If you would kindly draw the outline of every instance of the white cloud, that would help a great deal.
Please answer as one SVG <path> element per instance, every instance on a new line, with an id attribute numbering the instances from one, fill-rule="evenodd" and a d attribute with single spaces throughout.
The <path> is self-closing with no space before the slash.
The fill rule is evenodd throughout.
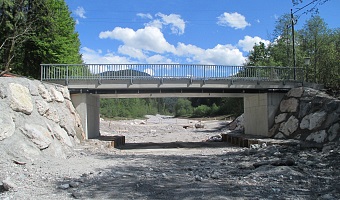
<path id="1" fill-rule="evenodd" d="M 79 24 L 80 23 L 78 19 L 76 19 L 75 22 L 77 24 Z"/>
<path id="2" fill-rule="evenodd" d="M 223 14 L 218 17 L 218 21 L 217 24 L 221 26 L 228 26 L 237 29 L 243 29 L 246 27 L 251 25 L 246 21 L 244 16 L 236 12 L 232 13 L 230 13 L 224 12 Z"/>
<path id="3" fill-rule="evenodd" d="M 85 14 L 86 12 L 84 8 L 80 6 L 78 6 L 76 10 L 74 12 L 75 15 L 81 18 L 86 18 Z"/>
<path id="4" fill-rule="evenodd" d="M 137 13 L 137 16 L 142 18 L 145 19 L 153 19 L 152 15 L 148 13 Z"/>
<path id="5" fill-rule="evenodd" d="M 163 63 L 168 64 L 173 63 L 172 60 L 164 56 L 158 54 L 156 55 L 151 56 L 146 59 L 146 62 L 152 64 L 162 63 L 165 64 Z"/>
<path id="6" fill-rule="evenodd" d="M 163 23 L 158 19 L 156 19 L 150 22 L 145 24 L 146 27 L 155 27 L 159 29 L 162 29 L 163 27 Z"/>
<path id="7" fill-rule="evenodd" d="M 81 49 L 82 57 L 85 63 L 92 64 L 123 64 L 132 63 L 130 60 L 125 57 L 123 57 L 115 55 L 114 54 L 109 52 L 104 55 L 102 55 L 102 51 L 100 50 L 96 51 L 87 47 L 84 47 Z"/>
<path id="8" fill-rule="evenodd" d="M 214 48 L 210 49 L 203 49 L 198 47 L 194 45 L 186 45 L 182 43 L 179 43 L 177 47 L 177 54 L 182 56 L 185 55 L 187 56 L 186 60 L 188 61 L 197 62 L 201 64 L 207 64 L 230 65 L 243 65 L 245 62 L 245 58 L 240 50 L 236 48 L 231 45 L 223 45 L 217 44 Z"/>
<path id="9" fill-rule="evenodd" d="M 130 46 L 122 45 L 120 47 L 119 45 L 118 52 L 121 54 L 127 55 L 133 58 L 136 58 L 140 60 L 143 59 L 147 58 L 146 57 L 141 49 L 138 49 Z"/>
<path id="10" fill-rule="evenodd" d="M 156 16 L 161 18 L 162 23 L 165 25 L 170 25 L 172 33 L 180 35 L 184 33 L 185 27 L 185 23 L 183 19 L 181 19 L 181 16 L 176 14 L 174 14 L 166 15 L 161 13 L 157 13 Z"/>
<path id="11" fill-rule="evenodd" d="M 170 52 L 174 52 L 175 50 L 174 46 L 168 43 L 164 37 L 163 33 L 158 28 L 154 27 L 146 27 L 142 29 L 136 31 L 132 30 L 134 29 L 117 27 L 111 31 L 107 31 L 99 33 L 99 38 L 103 39 L 107 39 L 107 38 L 119 40 L 123 42 L 125 46 L 132 47 L 132 48 L 144 50 L 159 53 Z"/>
<path id="12" fill-rule="evenodd" d="M 261 38 L 257 36 L 253 37 L 249 36 L 245 36 L 243 40 L 239 40 L 238 45 L 238 47 L 241 47 L 243 51 L 244 51 L 248 52 L 252 50 L 254 45 L 257 44 L 259 44 L 261 42 L 265 44 L 267 47 L 270 43 L 270 41 L 268 40 L 261 39 Z"/>

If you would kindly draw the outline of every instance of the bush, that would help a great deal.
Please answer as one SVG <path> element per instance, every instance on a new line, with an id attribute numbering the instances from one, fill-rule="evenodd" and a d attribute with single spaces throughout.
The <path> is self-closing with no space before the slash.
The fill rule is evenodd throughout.
<path id="1" fill-rule="evenodd" d="M 187 99 L 180 98 L 179 100 L 178 98 L 175 108 L 175 115 L 176 117 L 183 116 L 191 116 L 193 112 L 193 108 L 191 104 L 191 103 L 192 102 Z"/>
<path id="2" fill-rule="evenodd" d="M 194 109 L 193 116 L 196 117 L 204 117 L 209 116 L 211 112 L 211 108 L 206 105 L 201 105 L 195 108 Z"/>

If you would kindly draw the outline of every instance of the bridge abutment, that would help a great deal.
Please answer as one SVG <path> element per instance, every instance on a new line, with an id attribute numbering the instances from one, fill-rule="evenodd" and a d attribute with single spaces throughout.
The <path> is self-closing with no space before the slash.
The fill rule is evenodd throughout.
<path id="1" fill-rule="evenodd" d="M 264 136 L 268 136 L 269 130 L 274 122 L 274 117 L 282 99 L 285 93 L 259 93 L 257 94 L 245 94 L 244 99 L 244 120 L 245 134 L 254 135 Z"/>
<path id="2" fill-rule="evenodd" d="M 80 116 L 84 130 L 86 137 L 85 139 L 89 139 L 99 137 L 100 135 L 100 128 L 99 130 L 100 122 L 100 117 L 99 119 L 100 111 L 100 100 L 99 96 L 94 95 L 86 93 L 81 93 L 77 94 L 72 94 L 71 96 L 72 102 L 75 108 Z"/>

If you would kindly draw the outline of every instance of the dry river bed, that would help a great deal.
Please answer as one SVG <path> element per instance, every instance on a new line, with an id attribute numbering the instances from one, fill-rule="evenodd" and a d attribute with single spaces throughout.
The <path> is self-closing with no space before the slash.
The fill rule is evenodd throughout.
<path id="1" fill-rule="evenodd" d="M 24 164 L 16 163 L 9 160 L 0 163 L 1 175 L 10 177 L 9 182 L 14 186 L 10 191 L 0 190 L 0 199 L 128 199 L 295 199 L 340 199 L 340 179 L 339 174 L 340 154 L 339 147 L 334 144 L 330 144 L 321 149 L 302 148 L 298 146 L 254 146 L 248 149 L 232 146 L 226 143 L 206 140 L 221 133 L 226 131 L 225 126 L 228 121 L 219 121 L 215 120 L 201 121 L 205 128 L 199 129 L 191 128 L 183 129 L 184 124 L 192 126 L 199 122 L 195 120 L 176 119 L 158 115 L 148 116 L 148 120 L 101 121 L 101 132 L 103 136 L 108 136 L 120 134 L 126 136 L 126 145 L 119 148 L 108 147 L 109 141 L 89 140 L 69 151 L 66 159 L 45 157 Z"/>

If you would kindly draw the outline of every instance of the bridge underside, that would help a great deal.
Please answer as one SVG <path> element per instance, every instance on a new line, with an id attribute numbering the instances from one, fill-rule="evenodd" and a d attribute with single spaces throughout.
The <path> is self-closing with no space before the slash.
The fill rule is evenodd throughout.
<path id="1" fill-rule="evenodd" d="M 100 136 L 99 124 L 100 98 L 153 98 L 176 97 L 198 97 L 202 98 L 213 97 L 242 97 L 244 100 L 244 118 L 245 134 L 268 136 L 268 131 L 274 122 L 274 117 L 280 102 L 284 95 L 289 90 L 285 89 L 257 89 L 229 90 L 221 89 L 196 91 L 196 93 L 192 90 L 190 93 L 183 89 L 180 93 L 178 89 L 168 90 L 152 90 L 148 89 L 144 90 L 138 90 L 139 94 L 135 91 L 125 90 L 101 90 L 85 89 L 80 92 L 79 89 L 71 89 L 71 96 L 74 105 L 81 117 L 84 127 L 87 139 Z"/>

